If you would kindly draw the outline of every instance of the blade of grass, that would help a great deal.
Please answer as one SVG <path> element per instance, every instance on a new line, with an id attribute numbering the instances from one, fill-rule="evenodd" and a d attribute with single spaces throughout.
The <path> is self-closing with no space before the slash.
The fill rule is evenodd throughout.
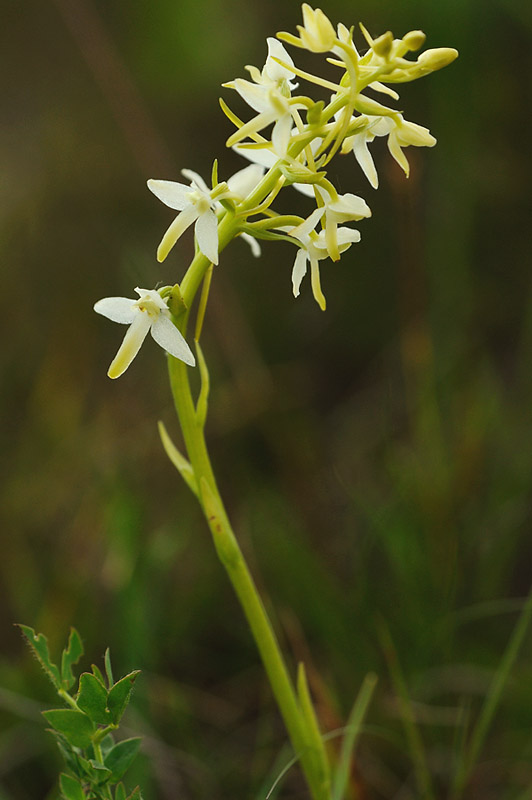
<path id="1" fill-rule="evenodd" d="M 452 800 L 457 800 L 461 797 L 480 752 L 500 701 L 511 671 L 523 642 L 532 617 L 532 589 L 531 589 L 521 614 L 515 626 L 505 651 L 489 688 L 478 719 L 473 731 L 465 759 L 456 774 L 451 795 Z"/>
<path id="2" fill-rule="evenodd" d="M 386 623 L 382 620 L 378 626 L 380 642 L 386 659 L 391 680 L 398 698 L 401 710 L 401 716 L 410 753 L 413 763 L 416 782 L 418 787 L 419 795 L 427 800 L 436 800 L 424 744 L 416 722 L 405 679 L 401 668 L 396 650 Z"/>
<path id="3" fill-rule="evenodd" d="M 342 745 L 339 762 L 333 779 L 332 800 L 342 800 L 348 784 L 352 760 L 357 739 L 369 704 L 377 682 L 377 676 L 373 673 L 367 673 L 349 716 Z"/>

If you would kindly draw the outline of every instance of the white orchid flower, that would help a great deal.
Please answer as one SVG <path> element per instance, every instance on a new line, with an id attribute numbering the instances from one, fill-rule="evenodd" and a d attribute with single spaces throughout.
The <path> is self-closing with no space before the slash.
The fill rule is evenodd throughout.
<path id="1" fill-rule="evenodd" d="M 404 119 L 401 114 L 397 113 L 393 116 L 366 116 L 367 123 L 361 126 L 354 135 L 346 137 L 342 145 L 342 153 L 353 152 L 356 159 L 373 188 L 378 188 L 378 177 L 374 162 L 368 147 L 375 137 L 388 136 L 388 149 L 394 159 L 409 177 L 409 163 L 401 148 L 411 145 L 433 147 L 437 140 L 432 136 L 427 128 Z M 360 120 L 360 117 L 352 119 Z"/>
<path id="2" fill-rule="evenodd" d="M 140 296 L 138 300 L 121 297 L 108 297 L 97 302 L 93 307 L 96 312 L 115 322 L 130 325 L 123 341 L 106 374 L 111 378 L 118 378 L 128 367 L 137 354 L 149 330 L 154 340 L 167 352 L 190 366 L 195 366 L 195 358 L 183 336 L 173 323 L 167 304 L 156 290 L 136 288 L 135 292 Z"/>
<path id="3" fill-rule="evenodd" d="M 190 180 L 190 186 L 174 181 L 149 179 L 147 183 L 149 190 L 167 206 L 180 212 L 165 233 L 157 251 L 157 257 L 160 262 L 164 260 L 178 239 L 186 229 L 195 223 L 195 234 L 200 251 L 214 264 L 218 264 L 218 222 L 216 214 L 216 201 L 222 199 L 230 194 L 227 184 L 223 183 L 210 190 L 200 175 L 191 170 L 183 169 L 182 174 Z"/>
<path id="4" fill-rule="evenodd" d="M 325 212 L 325 207 L 317 209 L 301 224 L 287 231 L 290 236 L 297 239 L 302 245 L 297 254 L 293 266 L 292 275 L 293 293 L 295 298 L 299 296 L 301 283 L 307 271 L 309 261 L 311 269 L 311 284 L 314 298 L 323 311 L 326 307 L 326 301 L 321 288 L 319 268 L 319 261 L 329 257 L 326 239 L 326 231 L 322 230 L 318 235 L 314 230 L 315 226 Z M 337 233 L 337 241 L 340 254 L 348 249 L 352 243 L 360 241 L 360 231 L 348 228 L 338 228 Z"/>
<path id="5" fill-rule="evenodd" d="M 286 148 L 292 124 L 291 107 L 303 108 L 303 104 L 290 102 L 291 90 L 298 85 L 290 81 L 296 74 L 289 69 L 294 63 L 283 45 L 275 39 L 269 37 L 268 42 L 269 55 L 261 72 L 255 67 L 247 66 L 253 82 L 239 78 L 223 85 L 226 87 L 235 89 L 248 105 L 258 112 L 257 116 L 246 123 L 229 138 L 227 143 L 230 147 L 246 137 L 255 134 L 273 122 L 272 140 L 276 149 Z M 273 59 L 277 58 L 289 66 L 283 66 Z"/>
<path id="6" fill-rule="evenodd" d="M 422 146 L 433 147 L 437 142 L 436 138 L 432 135 L 428 129 L 418 124 L 404 120 L 401 114 L 398 114 L 396 119 L 391 120 L 392 126 L 388 138 L 388 148 L 392 156 L 404 171 L 407 177 L 409 176 L 410 167 L 407 159 L 402 150 L 403 147 L 412 146 Z"/>
<path id="7" fill-rule="evenodd" d="M 371 210 L 363 198 L 348 192 L 343 195 L 337 195 L 334 200 L 331 195 L 324 187 L 316 185 L 316 190 L 324 205 L 325 213 L 324 237 L 329 255 L 334 262 L 340 259 L 340 243 L 338 237 L 338 223 L 357 221 L 371 216 Z"/>

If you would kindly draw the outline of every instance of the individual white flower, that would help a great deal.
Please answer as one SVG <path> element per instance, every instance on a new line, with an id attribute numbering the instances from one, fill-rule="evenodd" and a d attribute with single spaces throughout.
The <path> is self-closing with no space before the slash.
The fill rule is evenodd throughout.
<path id="1" fill-rule="evenodd" d="M 107 297 L 94 304 L 94 310 L 115 322 L 130 325 L 123 341 L 106 374 L 111 378 L 118 378 L 128 367 L 137 354 L 149 331 L 156 342 L 171 355 L 191 366 L 195 366 L 195 358 L 183 336 L 173 323 L 167 304 L 156 290 L 136 288 L 135 292 L 140 296 L 138 300 L 121 297 Z"/>
<path id="2" fill-rule="evenodd" d="M 363 116 L 366 120 L 352 136 L 346 137 L 342 145 L 342 153 L 353 152 L 356 159 L 373 188 L 378 188 L 378 177 L 374 162 L 368 147 L 375 137 L 388 136 L 388 149 L 394 159 L 409 177 L 409 163 L 401 148 L 409 146 L 434 146 L 437 141 L 427 128 L 404 119 L 400 113 L 396 113 L 392 116 Z M 353 118 L 359 121 L 361 117 Z"/>
<path id="3" fill-rule="evenodd" d="M 316 191 L 324 204 L 325 214 L 324 236 L 329 256 L 334 262 L 340 259 L 340 243 L 338 237 L 338 224 L 347 222 L 356 221 L 370 217 L 372 213 L 364 199 L 351 193 L 339 195 L 334 199 L 328 191 L 321 186 L 316 185 Z"/>
<path id="4" fill-rule="evenodd" d="M 379 181 L 377 172 L 373 158 L 369 150 L 368 145 L 378 136 L 386 136 L 390 131 L 390 127 L 389 118 L 383 117 L 373 117 L 362 115 L 353 119 L 360 125 L 354 135 L 346 137 L 342 145 L 341 152 L 345 154 L 352 151 L 358 163 L 372 187 L 377 190 Z"/>
<path id="5" fill-rule="evenodd" d="M 195 223 L 195 234 L 200 251 L 214 264 L 218 264 L 218 222 L 215 210 L 217 201 L 230 195 L 227 184 L 220 184 L 210 191 L 201 176 L 191 170 L 183 169 L 182 174 L 190 180 L 190 186 L 174 181 L 149 179 L 147 183 L 149 189 L 166 205 L 180 212 L 165 233 L 157 251 L 157 257 L 160 262 L 164 260 L 178 239 L 186 229 Z"/>
<path id="6" fill-rule="evenodd" d="M 254 82 L 239 78 L 223 85 L 235 90 L 251 108 L 258 112 L 257 116 L 247 122 L 228 139 L 227 145 L 230 146 L 274 123 L 272 138 L 277 148 L 282 148 L 292 127 L 291 105 L 295 108 L 303 108 L 303 104 L 290 102 L 291 91 L 297 85 L 290 80 L 296 75 L 288 68 L 294 64 L 283 45 L 275 39 L 269 37 L 268 42 L 269 55 L 261 72 L 255 67 L 247 67 Z M 281 66 L 273 58 L 283 61 L 289 67 Z"/>
<path id="7" fill-rule="evenodd" d="M 315 226 L 325 212 L 325 208 L 317 208 L 302 224 L 286 231 L 290 236 L 297 239 L 302 245 L 297 254 L 293 266 L 292 275 L 293 293 L 295 298 L 299 296 L 301 283 L 307 271 L 309 261 L 311 269 L 311 284 L 314 298 L 323 311 L 326 307 L 326 301 L 321 288 L 319 268 L 319 261 L 329 257 L 326 239 L 326 233 L 323 229 L 318 235 L 314 230 Z M 348 228 L 338 228 L 337 233 L 338 248 L 341 253 L 348 249 L 352 243 L 360 241 L 360 231 Z"/>
<path id="8" fill-rule="evenodd" d="M 398 114 L 396 119 L 391 120 L 392 126 L 388 138 L 388 148 L 392 156 L 404 171 L 407 177 L 409 176 L 410 167 L 407 159 L 402 150 L 403 147 L 412 146 L 422 146 L 433 147 L 437 142 L 436 138 L 432 135 L 428 129 L 418 124 L 404 120 L 401 114 Z"/>

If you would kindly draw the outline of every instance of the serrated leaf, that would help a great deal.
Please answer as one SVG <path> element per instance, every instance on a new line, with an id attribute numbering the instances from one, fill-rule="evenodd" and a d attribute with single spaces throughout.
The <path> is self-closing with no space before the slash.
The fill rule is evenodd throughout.
<path id="1" fill-rule="evenodd" d="M 107 708 L 108 692 L 100 682 L 97 677 L 90 673 L 83 673 L 80 677 L 77 703 L 79 707 L 94 723 L 107 725 L 113 721 L 112 715 Z"/>
<path id="2" fill-rule="evenodd" d="M 78 780 L 64 773 L 62 773 L 59 780 L 60 784 L 61 797 L 67 800 L 85 800 L 85 797 L 82 786 Z"/>
<path id="3" fill-rule="evenodd" d="M 110 750 L 105 759 L 105 766 L 112 771 L 112 782 L 117 781 L 121 779 L 137 755 L 141 739 L 139 738 L 132 738 L 121 741 Z"/>
<path id="4" fill-rule="evenodd" d="M 43 715 L 52 727 L 64 736 L 71 745 L 84 749 L 91 744 L 91 738 L 94 732 L 95 728 L 88 716 L 80 711 L 68 709 L 57 709 L 43 712 Z"/>
<path id="5" fill-rule="evenodd" d="M 69 690 L 74 683 L 75 679 L 71 667 L 79 661 L 84 651 L 82 642 L 77 631 L 73 628 L 71 628 L 68 644 L 62 654 L 61 669 L 61 678 L 64 689 Z"/>
<path id="6" fill-rule="evenodd" d="M 140 671 L 136 670 L 127 675 L 120 680 L 110 689 L 107 702 L 107 706 L 112 715 L 114 724 L 117 724 L 121 718 L 129 701 L 133 685 Z"/>
<path id="7" fill-rule="evenodd" d="M 123 783 L 119 783 L 116 787 L 114 800 L 126 800 L 126 793 L 125 788 Z"/>
<path id="8" fill-rule="evenodd" d="M 62 689 L 61 678 L 57 665 L 53 664 L 50 658 L 47 639 L 43 634 L 37 634 L 31 627 L 23 625 L 18 625 L 38 660 L 52 683 L 57 690 Z"/>

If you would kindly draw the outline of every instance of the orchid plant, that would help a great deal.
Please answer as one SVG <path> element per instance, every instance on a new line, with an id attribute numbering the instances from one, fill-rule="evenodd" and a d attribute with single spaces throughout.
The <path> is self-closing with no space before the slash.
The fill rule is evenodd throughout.
<path id="1" fill-rule="evenodd" d="M 413 30 L 398 40 L 389 31 L 374 39 L 361 24 L 365 47 L 360 53 L 353 40 L 354 30 L 340 24 L 335 28 L 323 11 L 302 5 L 303 25 L 298 26 L 298 35 L 282 32 L 267 40 L 268 54 L 263 69 L 248 66 L 249 79 L 237 78 L 224 84 L 253 110 L 250 119 L 244 121 L 221 99 L 221 108 L 235 128 L 225 143 L 251 163 L 226 180 L 219 180 L 217 160 L 213 164 L 210 187 L 195 171 L 181 171 L 190 184 L 170 180 L 150 179 L 147 187 L 161 202 L 178 213 L 165 232 L 157 251 L 158 261 L 166 260 L 179 238 L 194 225 L 195 255 L 177 283 L 158 289 L 136 289 L 139 300 L 111 296 L 95 303 L 94 311 L 129 327 L 107 375 L 116 379 L 128 368 L 149 332 L 168 355 L 170 384 L 186 450 L 186 456 L 175 446 L 161 422 L 159 428 L 165 450 L 202 507 L 216 547 L 249 623 L 296 755 L 313 800 L 341 800 L 345 792 L 356 731 L 370 697 L 373 679 L 368 679 L 359 694 L 339 761 L 332 765 L 313 706 L 302 664 L 294 682 L 286 665 L 275 634 L 236 539 L 217 486 L 204 435 L 209 393 L 209 374 L 199 341 L 215 264 L 220 269 L 221 255 L 232 241 L 242 236 L 250 246 L 254 257 L 261 255 L 260 240 L 285 241 L 297 248 L 292 271 L 292 294 L 299 296 L 303 280 L 309 268 L 312 295 L 322 311 L 327 307 L 321 284 L 320 262 L 337 260 L 360 239 L 360 232 L 349 224 L 372 216 L 366 201 L 353 193 L 341 194 L 327 176 L 328 163 L 337 155 L 352 153 L 371 187 L 378 188 L 378 175 L 369 147 L 376 137 L 386 137 L 389 152 L 408 177 L 410 167 L 404 151 L 409 147 L 432 147 L 437 142 L 427 128 L 405 119 L 401 111 L 374 98 L 374 93 L 396 102 L 399 96 L 393 87 L 429 74 L 453 62 L 458 51 L 448 48 L 431 49 L 412 57 L 424 44 L 425 34 Z M 298 69 L 284 44 L 325 56 L 339 70 L 336 82 Z M 276 212 L 274 204 L 280 192 L 290 185 L 307 197 L 311 206 L 306 217 Z M 298 81 L 327 91 L 328 101 L 316 100 L 301 91 Z M 197 363 L 202 384 L 197 397 L 193 396 L 187 371 Z M 194 335 L 196 359 L 187 343 L 190 318 L 198 297 Z"/>

